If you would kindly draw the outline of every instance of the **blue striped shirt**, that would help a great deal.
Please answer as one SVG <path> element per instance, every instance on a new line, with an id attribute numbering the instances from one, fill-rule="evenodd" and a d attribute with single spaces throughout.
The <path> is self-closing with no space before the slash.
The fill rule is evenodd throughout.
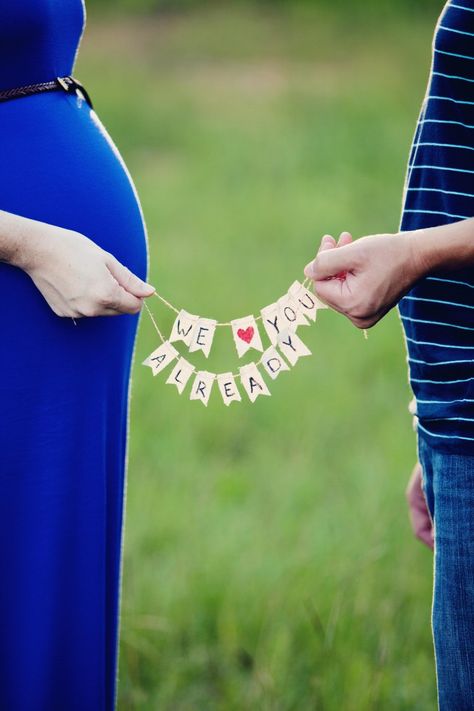
<path id="1" fill-rule="evenodd" d="M 445 6 L 436 26 L 433 43 L 433 55 L 428 87 L 419 116 L 408 163 L 400 230 L 405 231 L 451 223 L 474 216 L 474 0 L 450 0 Z M 406 339 L 410 383 L 416 398 L 420 436 L 426 438 L 432 446 L 447 451 L 474 453 L 474 266 L 456 270 L 441 270 L 422 279 L 402 298 L 398 308 Z"/>

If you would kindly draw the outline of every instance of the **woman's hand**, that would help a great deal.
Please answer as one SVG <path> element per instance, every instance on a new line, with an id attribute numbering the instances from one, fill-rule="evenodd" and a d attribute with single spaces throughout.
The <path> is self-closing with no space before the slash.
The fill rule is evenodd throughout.
<path id="1" fill-rule="evenodd" d="M 385 315 L 423 274 L 422 265 L 414 248 L 415 242 L 412 238 L 412 233 L 386 234 L 367 236 L 353 242 L 350 233 L 343 232 L 338 243 L 329 234 L 323 237 L 317 256 L 305 269 L 305 275 L 313 280 L 316 294 L 324 302 L 347 317 L 359 328 L 365 329 L 371 327 Z"/>
<path id="2" fill-rule="evenodd" d="M 36 223 L 42 227 L 32 231 L 23 245 L 16 260 L 10 261 L 27 272 L 53 311 L 59 316 L 72 318 L 126 314 L 134 314 L 140 311 L 144 298 L 151 296 L 155 292 L 154 288 L 137 277 L 111 255 L 82 234 L 44 223 Z"/>

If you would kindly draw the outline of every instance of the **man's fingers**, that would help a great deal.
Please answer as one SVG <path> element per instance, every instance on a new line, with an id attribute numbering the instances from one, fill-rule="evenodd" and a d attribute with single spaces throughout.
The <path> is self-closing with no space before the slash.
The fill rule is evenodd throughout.
<path id="1" fill-rule="evenodd" d="M 316 282 L 321 280 L 328 279 L 344 272 L 350 271 L 350 263 L 345 248 L 341 248 L 330 250 L 325 250 L 319 253 L 315 259 L 305 268 L 305 275 L 312 279 Z"/>
<path id="2" fill-rule="evenodd" d="M 337 243 L 338 248 L 339 247 L 344 246 L 351 243 L 353 241 L 352 236 L 349 232 L 345 231 L 343 232 L 342 232 Z"/>
<path id="3" fill-rule="evenodd" d="M 433 550 L 434 548 L 434 540 L 433 531 L 431 526 L 426 526 L 418 529 L 415 533 L 416 537 L 423 543 Z"/>
<path id="4" fill-rule="evenodd" d="M 304 270 L 305 277 L 315 280 L 321 278 L 327 278 L 334 276 L 342 275 L 345 270 L 341 269 L 337 270 L 322 277 L 318 276 L 317 277 L 313 276 L 315 264 L 320 254 L 331 250 L 331 252 L 336 248 L 346 246 L 352 242 L 352 235 L 348 232 L 342 232 L 337 242 L 332 235 L 327 234 L 322 237 L 321 243 L 315 260 L 313 260 L 307 264 Z"/>
<path id="5" fill-rule="evenodd" d="M 405 492 L 409 507 L 409 511 L 412 528 L 416 538 L 432 549 L 434 548 L 434 535 L 432 522 L 425 496 L 423 489 L 423 480 L 422 467 L 418 461 L 414 468 Z"/>
<path id="6" fill-rule="evenodd" d="M 335 248 L 337 245 L 336 240 L 330 235 L 327 234 L 322 237 L 318 253 L 325 250 Z"/>
<path id="7" fill-rule="evenodd" d="M 155 291 L 154 287 L 139 278 L 117 260 L 113 257 L 107 261 L 107 266 L 112 275 L 124 290 L 133 296 L 141 298 L 151 296 Z"/>
<path id="8" fill-rule="evenodd" d="M 336 248 L 337 244 L 335 239 L 331 235 L 327 234 L 322 237 L 320 245 L 317 254 L 327 250 Z M 311 278 L 313 261 L 312 259 L 306 266 L 304 270 L 304 273 L 307 278 Z"/>
<path id="9" fill-rule="evenodd" d="M 318 298 L 336 311 L 343 312 L 341 301 L 341 284 L 340 280 L 331 279 L 327 280 L 322 280 L 314 283 L 314 293 Z"/>

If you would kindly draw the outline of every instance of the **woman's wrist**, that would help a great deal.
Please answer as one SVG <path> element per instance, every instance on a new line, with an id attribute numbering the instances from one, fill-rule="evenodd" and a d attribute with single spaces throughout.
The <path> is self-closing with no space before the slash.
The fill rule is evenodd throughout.
<path id="1" fill-rule="evenodd" d="M 0 211 L 0 260 L 7 263 L 20 268 L 26 271 L 32 264 L 34 260 L 34 256 L 38 251 L 39 242 L 40 232 L 45 232 L 40 228 L 45 226 L 43 223 L 8 212 Z"/>

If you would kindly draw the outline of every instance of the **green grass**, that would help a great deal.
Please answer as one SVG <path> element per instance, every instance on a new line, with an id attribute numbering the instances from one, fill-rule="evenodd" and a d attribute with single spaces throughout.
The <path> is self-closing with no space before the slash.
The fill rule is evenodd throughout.
<path id="1" fill-rule="evenodd" d="M 432 556 L 411 535 L 404 497 L 405 485 L 415 457 L 415 441 L 407 408 L 410 399 L 402 334 L 396 313 L 389 314 L 370 334 L 368 341 L 340 315 L 323 310 L 315 326 L 302 332 L 314 354 L 271 385 L 272 397 L 224 408 L 215 392 L 207 410 L 177 393 L 139 363 L 159 344 L 149 319 L 143 314 L 135 357 L 125 535 L 119 708 L 176 711 L 236 710 L 303 711 L 433 710 L 436 702 L 430 623 Z M 152 281 L 175 304 L 222 321 L 255 312 L 283 293 L 313 255 L 323 233 L 349 229 L 356 235 L 397 230 L 406 159 L 428 73 L 433 17 L 394 16 L 380 27 L 369 17 L 334 14 L 314 8 L 256 10 L 227 6 L 175 17 L 139 19 L 91 16 L 76 72 L 90 90 L 98 112 L 126 160 L 139 191 L 149 231 Z M 211 370 L 236 369 L 230 334 L 219 333 L 208 365 Z M 153 299 L 153 310 L 165 331 L 172 327 L 171 315 Z"/>

